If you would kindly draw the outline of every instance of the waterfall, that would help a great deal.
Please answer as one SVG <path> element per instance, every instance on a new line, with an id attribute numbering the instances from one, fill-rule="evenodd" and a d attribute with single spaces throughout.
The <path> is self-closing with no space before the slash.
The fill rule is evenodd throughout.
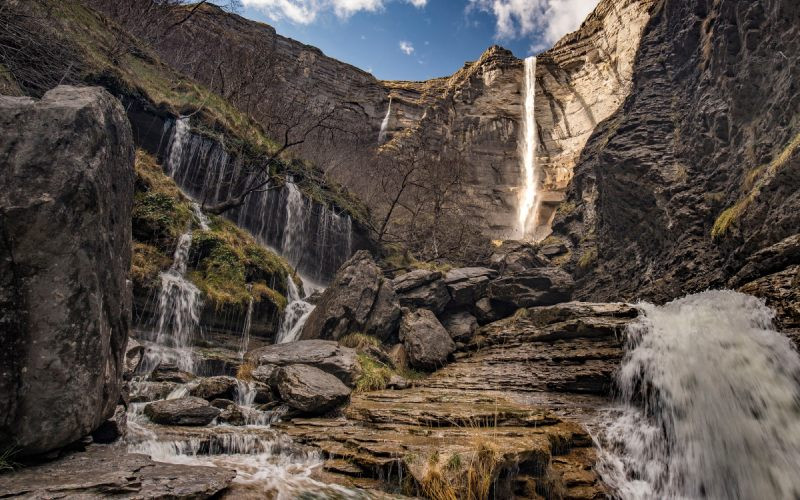
<path id="1" fill-rule="evenodd" d="M 619 497 L 626 499 L 672 498 L 745 499 L 800 498 L 800 475 L 796 472 L 800 459 L 800 357 L 788 338 L 772 328 L 773 313 L 758 299 L 732 291 L 709 291 L 679 299 L 661 307 L 641 304 L 642 317 L 628 329 L 628 350 L 617 378 L 621 394 L 619 407 L 609 414 L 598 437 L 601 448 L 600 473 Z"/>
<path id="2" fill-rule="evenodd" d="M 286 204 L 286 223 L 282 248 L 282 255 L 293 267 L 297 267 L 302 257 L 304 246 L 301 236 L 305 231 L 305 227 L 306 217 L 309 211 L 305 204 L 305 200 L 296 185 L 291 182 L 287 182 L 286 186 L 288 193 Z"/>
<path id="3" fill-rule="evenodd" d="M 391 115 L 392 97 L 389 97 L 389 102 L 386 114 L 381 124 L 378 142 L 381 143 L 385 142 L 387 134 L 387 131 Z"/>
<path id="4" fill-rule="evenodd" d="M 314 309 L 314 306 L 306 301 L 301 296 L 298 288 L 290 276 L 288 279 L 288 287 L 287 306 L 275 342 L 277 344 L 296 341 L 300 335 L 308 317 Z"/>
<path id="5" fill-rule="evenodd" d="M 190 131 L 190 122 L 189 117 L 179 117 L 175 122 L 173 134 L 169 148 L 169 154 L 167 162 L 167 173 L 171 176 L 176 172 L 181 163 L 184 147 Z"/>
<path id="6" fill-rule="evenodd" d="M 252 296 L 249 300 L 240 343 L 239 352 L 238 352 L 240 359 L 243 359 L 249 347 L 250 336 L 250 332 L 252 325 L 252 317 L 254 306 L 254 304 Z M 248 290 L 252 287 L 248 286 Z"/>
<path id="7" fill-rule="evenodd" d="M 535 228 L 536 221 L 537 203 L 536 197 L 537 191 L 538 173 L 536 167 L 536 133 L 535 108 L 535 88 L 536 57 L 527 57 L 524 62 L 524 77 L 523 108 L 524 118 L 522 130 L 523 134 L 521 161 L 521 169 L 524 181 L 524 185 L 519 198 L 519 211 L 518 215 L 519 233 L 523 238 L 531 234 Z"/>
<path id="8" fill-rule="evenodd" d="M 161 285 L 158 301 L 158 317 L 156 344 L 152 350 L 153 359 L 149 360 L 147 364 L 151 369 L 161 362 L 175 362 L 181 370 L 193 371 L 194 362 L 191 350 L 193 338 L 199 327 L 201 302 L 201 291 L 185 277 L 188 257 L 192 241 L 191 228 L 180 237 L 175 251 L 172 265 L 167 271 L 160 273 Z"/>

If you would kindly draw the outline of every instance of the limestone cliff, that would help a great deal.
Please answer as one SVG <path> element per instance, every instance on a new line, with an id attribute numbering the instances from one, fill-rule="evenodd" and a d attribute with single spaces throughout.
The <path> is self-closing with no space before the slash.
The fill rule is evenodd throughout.
<path id="1" fill-rule="evenodd" d="M 794 236 L 800 228 L 798 188 L 800 181 L 800 10 L 793 0 L 763 0 L 748 2 L 666 0 L 659 3 L 647 28 L 633 66 L 634 86 L 621 107 L 596 129 L 577 163 L 565 204 L 554 222 L 555 234 L 572 248 L 570 268 L 583 277 L 579 294 L 585 297 L 645 298 L 666 300 L 709 287 L 737 286 L 797 263 L 800 249 Z"/>

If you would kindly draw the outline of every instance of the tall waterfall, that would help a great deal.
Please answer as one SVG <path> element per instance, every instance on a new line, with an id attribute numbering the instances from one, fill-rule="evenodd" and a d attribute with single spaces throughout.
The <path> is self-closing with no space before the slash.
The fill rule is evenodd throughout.
<path id="1" fill-rule="evenodd" d="M 536 66 L 536 57 L 527 57 L 524 62 L 524 79 L 523 108 L 524 118 L 522 130 L 523 134 L 521 157 L 521 168 L 524 181 L 524 185 L 519 197 L 518 220 L 518 229 L 520 236 L 524 238 L 532 233 L 535 228 L 536 221 L 537 203 L 536 197 L 537 193 L 538 172 L 536 166 L 536 138 L 535 101 L 536 82 L 535 78 Z"/>
<path id="2" fill-rule="evenodd" d="M 186 141 L 189 137 L 190 127 L 190 119 L 187 117 L 180 117 L 175 120 L 173 135 L 170 143 L 168 157 L 166 166 L 168 175 L 172 176 L 180 166 L 184 148 Z"/>
<path id="3" fill-rule="evenodd" d="M 288 194 L 287 199 L 285 204 L 286 208 L 285 232 L 282 249 L 282 255 L 295 267 L 299 264 L 303 251 L 303 243 L 301 236 L 305 231 L 306 216 L 309 210 L 304 198 L 295 184 L 289 181 L 286 186 Z"/>
<path id="4" fill-rule="evenodd" d="M 380 144 L 381 143 L 385 142 L 387 134 L 388 127 L 391 115 L 392 103 L 392 96 L 389 97 L 389 102 L 386 114 L 382 121 L 378 140 Z"/>
<path id="5" fill-rule="evenodd" d="M 599 435 L 602 450 L 600 471 L 607 483 L 624 499 L 677 498 L 744 499 L 800 498 L 800 475 L 796 472 L 800 459 L 800 357 L 788 338 L 772 328 L 773 313 L 758 299 L 732 291 L 709 291 L 680 299 L 661 307 L 645 304 L 641 306 L 643 317 L 628 330 L 629 350 L 622 364 L 618 379 L 621 394 L 620 407 L 608 417 L 607 426 Z"/>

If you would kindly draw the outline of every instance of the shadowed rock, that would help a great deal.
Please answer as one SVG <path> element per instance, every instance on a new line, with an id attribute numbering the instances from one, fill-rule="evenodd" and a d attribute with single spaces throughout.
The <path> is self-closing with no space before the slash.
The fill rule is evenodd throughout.
<path id="1" fill-rule="evenodd" d="M 475 268 L 464 268 L 454 269 L 446 273 L 444 281 L 451 296 L 451 301 L 450 305 L 454 307 L 471 307 L 479 300 L 485 296 L 489 281 L 497 276 L 497 272 L 491 269 L 474 267 Z"/>
<path id="2" fill-rule="evenodd" d="M 227 376 L 213 376 L 215 377 L 202 378 L 189 392 L 190 396 L 198 397 L 210 401 L 220 398 L 225 399 L 235 399 L 237 387 L 237 382 L 235 378 Z"/>
<path id="3" fill-rule="evenodd" d="M 508 305 L 512 305 L 517 308 L 523 307 L 544 306 L 551 305 L 570 300 L 571 294 L 575 284 L 569 274 L 558 268 L 539 268 L 528 270 L 522 273 L 502 277 L 489 283 L 489 296 L 492 301 Z"/>
<path id="4" fill-rule="evenodd" d="M 213 421 L 219 414 L 220 410 L 214 407 L 207 401 L 203 399 L 191 396 L 181 398 L 158 401 L 148 404 L 145 408 L 144 412 L 153 422 L 164 425 L 195 426 L 202 426 L 207 425 Z"/>
<path id="5" fill-rule="evenodd" d="M 3 337 L 0 358 L 0 448 L 15 447 L 23 454 L 42 453 L 67 444 L 90 433 L 115 412 L 125 367 L 124 356 L 131 314 L 131 298 L 127 280 L 131 259 L 131 210 L 133 199 L 133 145 L 130 127 L 121 104 L 103 89 L 60 86 L 46 93 L 42 99 L 0 97 L 0 281 L 0 331 Z"/>
<path id="6" fill-rule="evenodd" d="M 402 307 L 430 309 L 436 313 L 440 313 L 450 301 L 450 295 L 440 273 L 426 270 L 416 270 L 400 276 L 392 280 L 392 285 L 399 298 L 399 302 Z"/>
<path id="7" fill-rule="evenodd" d="M 449 356 L 455 349 L 455 345 L 451 337 L 432 312 L 426 309 L 420 309 L 415 311 L 405 311 L 403 317 L 400 328 L 400 338 L 405 348 L 409 362 L 413 367 L 430 371 L 435 370 L 446 364 Z"/>
<path id="8" fill-rule="evenodd" d="M 478 327 L 478 323 L 476 318 L 468 312 L 464 311 L 456 311 L 458 312 L 446 313 L 442 320 L 442 324 L 454 341 L 461 342 L 469 342 Z"/>

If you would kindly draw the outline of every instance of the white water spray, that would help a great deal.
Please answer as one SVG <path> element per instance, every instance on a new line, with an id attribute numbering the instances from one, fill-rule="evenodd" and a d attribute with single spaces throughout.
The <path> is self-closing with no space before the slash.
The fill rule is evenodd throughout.
<path id="1" fill-rule="evenodd" d="M 168 160 L 167 161 L 167 171 L 168 175 L 173 176 L 179 170 L 183 153 L 184 146 L 189 136 L 190 128 L 190 122 L 189 117 L 180 117 L 175 120 L 173 136 L 170 143 Z"/>
<path id="2" fill-rule="evenodd" d="M 524 185 L 519 197 L 518 230 L 521 238 L 525 238 L 535 229 L 537 206 L 536 196 L 537 192 L 538 173 L 536 167 L 536 126 L 535 115 L 536 57 L 527 57 L 524 62 L 524 92 L 523 111 L 524 115 L 521 163 Z"/>
<path id="3" fill-rule="evenodd" d="M 240 344 L 238 354 L 240 359 L 243 359 L 249 347 L 250 337 L 250 333 L 252 325 L 252 318 L 254 306 L 254 299 L 251 297 L 248 303 Z"/>
<path id="4" fill-rule="evenodd" d="M 800 498 L 800 475 L 796 472 L 800 459 L 800 357 L 787 337 L 772 328 L 773 313 L 759 299 L 731 291 L 709 291 L 674 301 L 662 307 L 645 304 L 641 306 L 643 315 L 628 331 L 629 349 L 618 376 L 621 398 L 620 407 L 608 416 L 605 429 L 598 436 L 602 449 L 599 471 L 618 496 L 624 499 L 677 498 L 740 499 Z"/>
<path id="5" fill-rule="evenodd" d="M 303 246 L 304 242 L 301 236 L 305 231 L 306 216 L 310 210 L 306 207 L 304 198 L 295 184 L 291 182 L 287 182 L 286 186 L 287 190 L 286 213 L 286 227 L 284 233 L 284 239 L 282 247 L 282 256 L 288 260 L 293 267 L 297 267 L 302 256 L 304 250 Z"/>
<path id="6" fill-rule="evenodd" d="M 378 142 L 381 143 L 385 142 L 387 136 L 387 132 L 390 119 L 391 115 L 392 103 L 392 98 L 390 95 L 387 111 L 385 116 L 381 124 Z"/>
<path id="7" fill-rule="evenodd" d="M 304 300 L 292 278 L 288 276 L 288 292 L 287 297 L 288 303 L 275 342 L 277 344 L 296 341 L 299 337 L 308 318 L 314 309 L 313 305 Z"/>

